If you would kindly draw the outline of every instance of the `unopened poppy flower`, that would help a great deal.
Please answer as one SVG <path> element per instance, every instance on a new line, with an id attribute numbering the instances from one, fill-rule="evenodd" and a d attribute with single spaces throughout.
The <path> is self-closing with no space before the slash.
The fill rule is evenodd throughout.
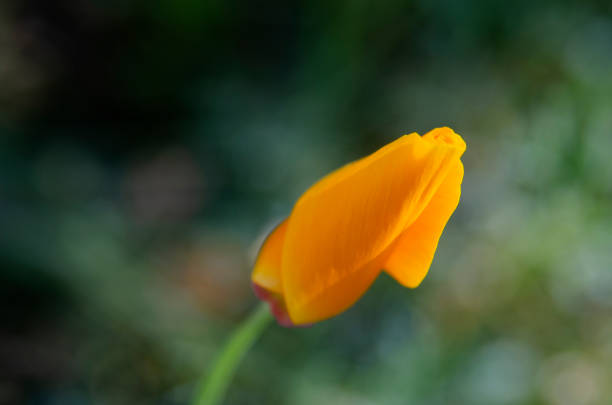
<path id="1" fill-rule="evenodd" d="M 261 248 L 252 273 L 252 279 L 256 295 L 268 302 L 279 323 L 283 325 L 303 325 L 323 320 L 343 312 L 359 299 L 383 270 L 405 287 L 416 288 L 426 276 L 443 229 L 459 202 L 464 168 L 460 159 L 467 146 L 462 138 L 451 129 L 445 127 L 435 129 L 423 136 L 416 134 L 405 135 L 368 156 L 334 171 L 310 187 L 298 200 L 289 216 L 272 231 Z"/>

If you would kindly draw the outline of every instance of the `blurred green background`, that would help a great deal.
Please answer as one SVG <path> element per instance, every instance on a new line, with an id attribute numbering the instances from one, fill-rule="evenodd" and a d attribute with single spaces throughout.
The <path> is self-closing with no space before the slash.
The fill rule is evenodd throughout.
<path id="1" fill-rule="evenodd" d="M 323 174 L 372 151 L 403 134 L 449 125 L 468 142 L 462 200 L 445 231 L 429 275 L 419 289 L 407 290 L 382 275 L 362 300 L 345 314 L 306 329 L 269 328 L 242 364 L 228 394 L 226 404 L 592 405 L 612 403 L 612 12 L 609 1 L 330 1 L 288 2 L 168 0 L 93 1 L 3 0 L 0 4 L 0 404 L 185 404 L 199 375 L 208 368 L 227 336 L 256 304 L 248 281 L 253 258 L 266 231 L 289 212 L 296 198 Z"/>

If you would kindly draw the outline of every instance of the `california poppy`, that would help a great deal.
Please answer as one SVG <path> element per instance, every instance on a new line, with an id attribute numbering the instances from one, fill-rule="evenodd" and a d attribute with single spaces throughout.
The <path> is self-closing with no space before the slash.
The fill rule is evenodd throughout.
<path id="1" fill-rule="evenodd" d="M 270 233 L 259 252 L 252 275 L 253 285 L 258 296 L 270 303 L 271 310 L 282 325 L 303 325 L 329 318 L 346 310 L 366 291 L 381 271 L 385 271 L 406 287 L 416 288 L 424 278 L 430 266 L 442 231 L 459 202 L 464 167 L 459 159 L 467 147 L 462 138 L 451 129 L 445 127 L 435 129 L 423 136 L 414 133 L 403 136 L 368 156 L 334 171 L 310 187 L 296 202 L 290 215 Z"/>

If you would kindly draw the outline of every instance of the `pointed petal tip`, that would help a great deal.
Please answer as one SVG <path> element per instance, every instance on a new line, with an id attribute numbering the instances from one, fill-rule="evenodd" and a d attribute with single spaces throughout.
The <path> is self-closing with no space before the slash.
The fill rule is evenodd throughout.
<path id="1" fill-rule="evenodd" d="M 456 148 L 460 151 L 460 155 L 464 153 L 466 149 L 466 144 L 462 137 L 449 127 L 446 126 L 433 129 L 423 136 L 423 139 L 438 143 L 442 143 Z"/>

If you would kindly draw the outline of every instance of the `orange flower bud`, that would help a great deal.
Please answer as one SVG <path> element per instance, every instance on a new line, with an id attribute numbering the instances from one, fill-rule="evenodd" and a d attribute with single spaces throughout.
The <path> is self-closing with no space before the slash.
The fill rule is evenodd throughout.
<path id="1" fill-rule="evenodd" d="M 252 275 L 252 279 L 259 297 L 270 302 L 273 312 L 281 324 L 303 325 L 326 319 L 347 310 L 366 291 L 381 271 L 385 271 L 403 285 L 413 288 L 419 285 L 428 271 L 443 229 L 459 201 L 464 170 L 460 158 L 467 146 L 462 138 L 451 129 L 446 127 L 434 129 L 422 137 L 415 133 L 403 136 L 368 156 L 334 171 L 313 185 L 300 197 L 289 216 L 271 232 L 260 250 Z"/>

